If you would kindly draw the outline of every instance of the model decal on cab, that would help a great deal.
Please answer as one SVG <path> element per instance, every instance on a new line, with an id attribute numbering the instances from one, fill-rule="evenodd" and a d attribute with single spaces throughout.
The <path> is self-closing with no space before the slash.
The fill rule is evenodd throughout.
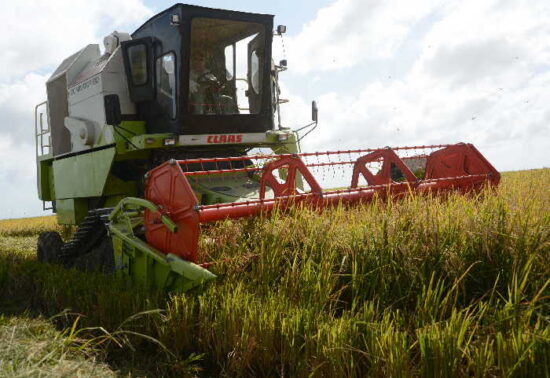
<path id="1" fill-rule="evenodd" d="M 243 138 L 243 135 L 229 135 L 224 134 L 220 135 L 209 135 L 207 138 L 207 143 L 211 144 L 232 143 L 241 143 Z"/>

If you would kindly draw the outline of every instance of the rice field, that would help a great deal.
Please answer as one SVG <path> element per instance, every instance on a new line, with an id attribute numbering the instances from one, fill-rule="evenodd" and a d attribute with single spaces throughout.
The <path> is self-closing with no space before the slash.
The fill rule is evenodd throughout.
<path id="1" fill-rule="evenodd" d="M 15 219 L 0 220 L 0 237 L 34 236 L 47 231 L 57 231 L 61 232 L 61 227 L 57 225 L 55 216 L 44 216 L 40 217 Z"/>
<path id="2" fill-rule="evenodd" d="M 35 242 L 40 231 L 60 230 L 52 217 L 0 221 L 0 376 L 71 376 L 120 375 L 127 376 L 368 377 L 550 377 L 550 169 L 505 173 L 500 188 L 472 196 L 451 195 L 446 198 L 410 197 L 395 203 L 374 203 L 352 208 L 338 208 L 321 213 L 298 210 L 270 217 L 220 222 L 202 229 L 201 251 L 203 260 L 215 262 L 210 269 L 219 276 L 215 282 L 185 294 L 155 293 L 109 276 L 81 273 L 35 262 Z M 32 351 L 33 339 L 43 347 L 46 339 L 55 345 L 39 349 L 30 358 L 21 350 Z M 30 324 L 45 330 L 26 333 L 19 330 Z M 55 366 L 55 355 L 63 366 Z"/>

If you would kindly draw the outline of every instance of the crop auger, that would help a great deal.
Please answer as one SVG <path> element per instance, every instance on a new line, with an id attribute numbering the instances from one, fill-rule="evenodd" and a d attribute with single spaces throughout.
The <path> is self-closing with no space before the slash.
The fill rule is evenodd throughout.
<path id="1" fill-rule="evenodd" d="M 47 82 L 48 101 L 35 107 L 35 123 L 39 197 L 45 203 L 50 202 L 60 224 L 79 226 L 72 239 L 65 244 L 57 232 L 49 232 L 39 235 L 38 260 L 81 269 L 128 275 L 137 281 L 157 288 L 184 291 L 216 277 L 206 269 L 208 262 L 199 262 L 198 243 L 201 224 L 229 218 L 241 218 L 269 212 L 276 207 L 301 206 L 318 209 L 338 205 L 370 201 L 374 198 L 396 198 L 415 193 L 470 192 L 499 184 L 500 175 L 472 144 L 439 145 L 306 153 L 300 153 L 298 133 L 280 125 L 279 105 L 286 101 L 279 97 L 278 75 L 286 69 L 286 60 L 274 65 L 271 58 L 272 36 L 282 36 L 286 28 L 280 25 L 273 34 L 273 16 L 177 4 L 152 18 L 132 34 L 115 32 L 104 39 L 105 50 L 102 55 L 98 45 L 89 45 L 63 61 Z M 317 126 L 317 107 L 313 101 L 311 129 Z"/>

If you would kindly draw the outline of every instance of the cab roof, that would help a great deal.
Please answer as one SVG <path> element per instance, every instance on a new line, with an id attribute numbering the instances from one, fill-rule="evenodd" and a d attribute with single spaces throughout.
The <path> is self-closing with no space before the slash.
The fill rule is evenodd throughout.
<path id="1" fill-rule="evenodd" d="M 208 13 L 223 14 L 224 17 L 231 18 L 236 15 L 243 16 L 248 16 L 260 18 L 267 18 L 272 19 L 274 16 L 270 14 L 255 13 L 238 11 L 216 8 L 204 7 L 200 6 L 178 3 L 164 10 L 165 11 L 160 12 L 153 16 L 145 22 L 138 28 L 133 32 L 136 33 L 158 18 L 162 17 L 167 13 L 172 12 L 176 10 L 181 10 L 182 15 L 185 15 L 186 11 L 191 11 L 194 13 Z"/>

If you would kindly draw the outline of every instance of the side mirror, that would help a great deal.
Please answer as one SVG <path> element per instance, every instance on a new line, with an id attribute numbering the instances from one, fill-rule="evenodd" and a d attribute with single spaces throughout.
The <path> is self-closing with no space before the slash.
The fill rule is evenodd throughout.
<path id="1" fill-rule="evenodd" d="M 316 101 L 312 101 L 312 120 L 313 122 L 318 123 L 318 107 Z"/>
<path id="2" fill-rule="evenodd" d="M 279 63 L 279 66 L 282 67 L 287 67 L 287 61 L 285 58 L 283 61 L 282 59 Z"/>
<path id="3" fill-rule="evenodd" d="M 121 110 L 119 98 L 117 94 L 113 94 L 104 96 L 104 104 L 106 119 L 106 124 L 115 126 L 120 124 L 122 121 Z"/>
<path id="4" fill-rule="evenodd" d="M 277 34 L 281 35 L 285 33 L 286 33 L 286 26 L 284 25 L 278 25 L 277 28 Z"/>

